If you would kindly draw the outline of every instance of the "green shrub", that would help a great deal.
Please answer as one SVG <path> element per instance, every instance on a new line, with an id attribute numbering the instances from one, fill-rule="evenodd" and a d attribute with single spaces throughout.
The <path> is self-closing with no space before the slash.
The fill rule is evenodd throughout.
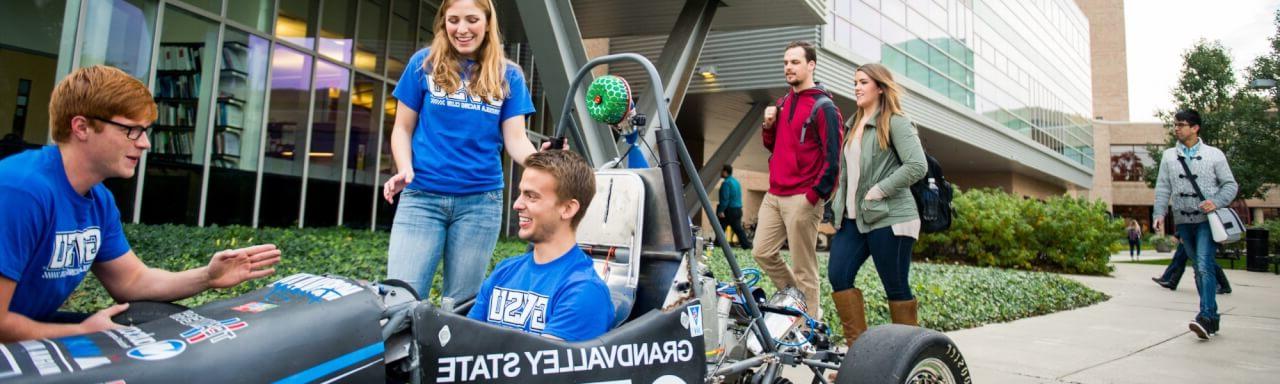
<path id="1" fill-rule="evenodd" d="M 1111 254 L 1120 250 L 1121 246 L 1114 241 L 1117 233 L 1123 233 L 1123 220 L 1109 218 L 1104 203 L 1065 196 L 1052 197 L 1045 201 L 1018 198 L 1002 191 L 981 190 L 957 191 L 953 201 L 955 212 L 951 229 L 940 233 L 923 234 L 914 250 L 918 259 L 1030 270 L 1102 275 L 1110 272 L 1108 262 Z"/>
<path id="2" fill-rule="evenodd" d="M 1266 229 L 1268 232 L 1268 247 L 1271 249 L 1280 249 L 1280 218 L 1269 218 L 1261 225 L 1255 225 L 1250 228 L 1257 228 Z"/>

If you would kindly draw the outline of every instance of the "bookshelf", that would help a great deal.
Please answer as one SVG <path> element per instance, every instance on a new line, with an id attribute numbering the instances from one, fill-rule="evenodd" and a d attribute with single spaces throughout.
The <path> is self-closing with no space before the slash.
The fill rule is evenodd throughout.
<path id="1" fill-rule="evenodd" d="M 225 41 L 222 47 L 222 65 L 219 74 L 219 89 L 216 106 L 216 114 L 214 130 L 212 164 L 233 169 L 239 165 L 242 146 L 241 141 L 244 134 L 246 101 L 250 96 L 249 49 L 246 44 L 236 41 Z"/>
<path id="2" fill-rule="evenodd" d="M 149 157 L 157 160 L 191 163 L 195 137 L 201 78 L 201 60 L 204 43 L 161 43 L 156 73 L 155 100 L 159 115 L 155 123 L 155 133 L 151 136 L 152 148 Z"/>

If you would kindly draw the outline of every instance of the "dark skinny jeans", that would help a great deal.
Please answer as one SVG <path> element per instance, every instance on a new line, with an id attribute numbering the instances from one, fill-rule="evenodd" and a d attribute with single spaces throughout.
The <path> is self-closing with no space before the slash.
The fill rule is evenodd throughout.
<path id="1" fill-rule="evenodd" d="M 853 288 L 856 274 L 869 257 L 873 259 L 879 276 L 884 286 L 888 300 L 895 301 L 905 301 L 914 299 L 909 284 L 909 274 L 912 248 L 916 239 L 904 236 L 895 236 L 891 227 L 878 228 L 868 233 L 860 233 L 854 220 L 844 219 L 841 227 L 832 240 L 828 269 L 828 276 L 834 292 Z"/>

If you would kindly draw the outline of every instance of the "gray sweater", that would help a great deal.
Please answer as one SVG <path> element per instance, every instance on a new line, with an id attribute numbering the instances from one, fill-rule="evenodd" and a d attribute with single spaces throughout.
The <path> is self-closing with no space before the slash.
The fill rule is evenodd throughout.
<path id="1" fill-rule="evenodd" d="M 1153 217 L 1158 220 L 1171 212 L 1175 224 L 1187 224 L 1204 222 L 1208 217 L 1200 210 L 1199 206 L 1203 200 L 1197 197 L 1191 182 L 1192 178 L 1186 176 L 1183 168 L 1177 159 L 1182 155 L 1179 144 L 1164 151 L 1159 169 L 1155 191 L 1155 201 Z M 1187 159 L 1187 163 L 1195 177 L 1194 179 L 1207 199 L 1212 201 L 1219 208 L 1226 207 L 1234 200 L 1238 190 L 1238 186 L 1222 151 L 1203 142 L 1194 157 Z M 1172 212 L 1168 207 L 1172 204 Z"/>

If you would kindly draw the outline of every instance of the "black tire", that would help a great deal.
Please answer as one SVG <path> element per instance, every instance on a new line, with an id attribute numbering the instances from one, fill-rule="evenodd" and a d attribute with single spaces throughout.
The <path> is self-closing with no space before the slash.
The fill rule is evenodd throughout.
<path id="1" fill-rule="evenodd" d="M 892 324 L 872 328 L 861 335 L 850 350 L 839 370 L 836 382 L 840 384 L 865 383 L 972 383 L 967 364 L 957 346 L 945 334 L 918 327 Z"/>

